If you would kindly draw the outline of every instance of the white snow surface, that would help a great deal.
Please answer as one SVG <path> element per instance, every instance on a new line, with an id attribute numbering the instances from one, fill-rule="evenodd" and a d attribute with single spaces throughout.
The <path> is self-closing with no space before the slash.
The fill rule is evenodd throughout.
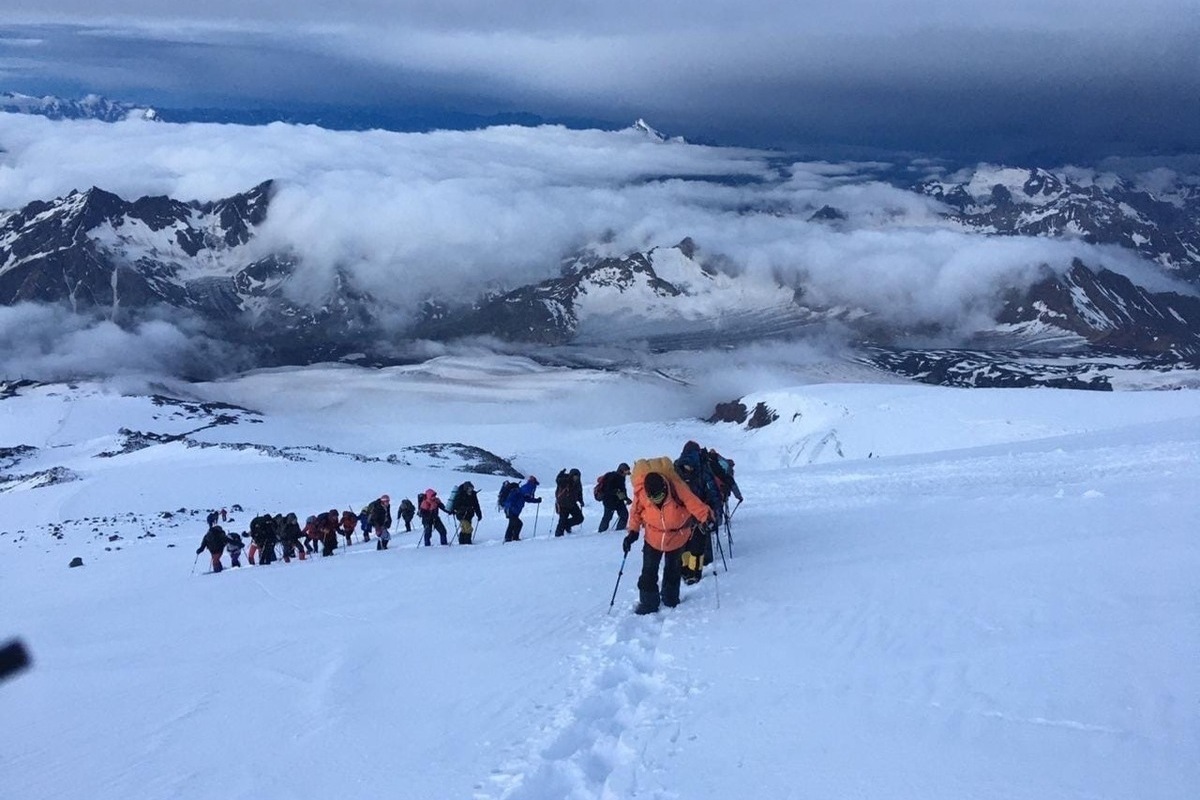
<path id="1" fill-rule="evenodd" d="M 683 412 L 698 389 L 650 375 L 553 369 L 515 358 L 456 358 L 382 371 L 343 366 L 263 371 L 216 383 L 156 388 L 156 392 L 238 404 L 261 412 L 191 434 L 194 442 L 326 447 L 294 462 L 265 451 L 161 444 L 102 459 L 122 441 L 118 428 L 179 434 L 205 427 L 208 418 L 98 383 L 36 387 L 0 401 L 0 447 L 38 447 L 12 474 L 64 466 L 79 480 L 36 488 L 0 483 L 0 639 L 19 636 L 33 652 L 33 669 L 0 684 L 0 795 L 6 798 L 473 798 L 636 798 L 1191 799 L 1200 796 L 1200 582 L 1200 406 L 1194 391 L 1098 393 L 1045 390 L 965 390 L 891 384 L 803 384 L 746 395 L 780 415 L 764 429 L 700 422 Z M 608 607 L 622 562 L 619 533 L 599 534 L 590 483 L 621 460 L 675 454 L 691 438 L 734 458 L 745 499 L 733 515 L 732 545 L 675 609 L 633 616 L 641 544 L 627 560 L 611 613 Z M 207 554 L 194 559 L 208 509 L 243 506 L 226 528 L 243 532 L 255 513 L 358 508 L 385 491 L 396 501 L 431 486 L 444 496 L 468 477 L 480 488 L 485 511 L 476 546 L 416 547 L 416 534 L 399 533 L 385 553 L 357 540 L 331 557 L 205 574 Z M 523 541 L 505 545 L 494 499 L 501 477 L 456 472 L 436 460 L 387 463 L 404 446 L 456 441 L 488 449 L 540 478 L 547 499 L 558 468 L 579 466 L 588 489 L 585 524 L 563 538 L 550 537 L 552 501 L 526 509 Z"/>

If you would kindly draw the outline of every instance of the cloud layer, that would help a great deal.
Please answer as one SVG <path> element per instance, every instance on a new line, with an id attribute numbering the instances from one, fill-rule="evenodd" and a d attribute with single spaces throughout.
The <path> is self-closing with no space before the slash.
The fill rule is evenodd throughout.
<path id="1" fill-rule="evenodd" d="M 588 4 L 530 2 L 515 8 L 477 0 L 432 3 L 367 1 L 339 3 L 337 12 L 315 2 L 186 4 L 123 0 L 103 4 L 50 0 L 31 8 L 0 11 L 0 74 L 15 90 L 40 92 L 63 86 L 164 105 L 343 103 L 354 105 L 418 105 L 479 113 L 511 111 L 623 121 L 644 115 L 671 131 L 728 143 L 791 148 L 833 146 L 951 152 L 978 158 L 1091 158 L 1195 149 L 1200 138 L 1200 7 L 1195 0 L 1016 2 L 798 2 L 783 4 L 752 0 L 733 6 L 711 0 Z"/>
<path id="2" fill-rule="evenodd" d="M 769 153 L 659 142 L 635 132 L 574 131 L 552 126 L 422 134 L 333 132 L 310 126 L 54 122 L 35 117 L 0 114 L 0 207 L 11 208 L 95 185 L 129 199 L 161 194 L 184 200 L 217 200 L 273 178 L 278 186 L 258 247 L 296 251 L 302 263 L 295 289 L 300 300 L 318 300 L 332 285 L 336 268 L 345 271 L 404 318 L 428 295 L 472 298 L 487 290 L 514 286 L 556 276 L 562 257 L 586 245 L 616 254 L 694 239 L 703 257 L 761 277 L 801 285 L 817 303 L 864 306 L 895 322 L 964 321 L 1002 286 L 1028 283 L 1044 265 L 1064 270 L 1075 257 L 1126 271 L 1137 267 L 1125 254 L 1074 242 L 1011 237 L 990 238 L 958 230 L 940 218 L 933 200 L 872 179 L 880 164 L 778 163 Z M 847 216 L 836 227 L 809 220 L 814 211 L 828 204 Z"/>
<path id="3" fill-rule="evenodd" d="M 203 335 L 201 327 L 177 312 L 166 318 L 147 318 L 136 324 L 122 327 L 102 318 L 73 314 L 63 307 L 24 304 L 0 309 L 0 379 L 23 379 L 50 382 L 92 377 L 178 376 L 188 378 L 211 378 L 253 366 L 231 346 Z"/>

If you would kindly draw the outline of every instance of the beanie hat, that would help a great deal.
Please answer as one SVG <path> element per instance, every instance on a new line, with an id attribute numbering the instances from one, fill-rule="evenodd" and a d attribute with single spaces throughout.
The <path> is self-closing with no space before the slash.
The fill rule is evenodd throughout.
<path id="1" fill-rule="evenodd" d="M 667 492 L 667 483 L 663 476 L 655 472 L 651 472 L 646 475 L 643 485 L 647 498 L 656 504 L 661 504 L 665 499 Z"/>

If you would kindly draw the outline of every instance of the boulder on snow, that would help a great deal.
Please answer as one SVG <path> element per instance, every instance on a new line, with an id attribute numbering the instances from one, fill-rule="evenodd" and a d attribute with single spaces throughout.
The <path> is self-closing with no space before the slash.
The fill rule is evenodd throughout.
<path id="1" fill-rule="evenodd" d="M 705 421 L 712 423 L 721 422 L 733 422 L 739 424 L 743 423 L 747 420 L 748 412 L 746 406 L 739 401 L 735 401 L 718 403 L 715 408 L 714 414 Z"/>
<path id="2" fill-rule="evenodd" d="M 69 564 L 69 568 L 71 568 L 83 566 L 83 559 L 77 556 L 72 559 Z"/>
<path id="3" fill-rule="evenodd" d="M 756 405 L 746 424 L 747 429 L 755 429 L 765 427 L 779 418 L 777 412 L 760 401 Z"/>

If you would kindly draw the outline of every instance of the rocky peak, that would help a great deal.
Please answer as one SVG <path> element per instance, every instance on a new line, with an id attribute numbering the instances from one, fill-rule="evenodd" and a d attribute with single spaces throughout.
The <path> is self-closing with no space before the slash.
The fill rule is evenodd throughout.
<path id="1" fill-rule="evenodd" d="M 1200 198 L 1186 190 L 1163 197 L 1148 189 L 1140 189 L 1112 175 L 1087 183 L 1074 180 L 1066 174 L 1039 169 L 981 167 L 968 177 L 954 181 L 930 180 L 918 184 L 915 189 L 950 206 L 949 216 L 965 226 L 987 234 L 1081 238 L 1089 243 L 1119 245 L 1155 262 L 1185 281 L 1200 283 Z"/>

